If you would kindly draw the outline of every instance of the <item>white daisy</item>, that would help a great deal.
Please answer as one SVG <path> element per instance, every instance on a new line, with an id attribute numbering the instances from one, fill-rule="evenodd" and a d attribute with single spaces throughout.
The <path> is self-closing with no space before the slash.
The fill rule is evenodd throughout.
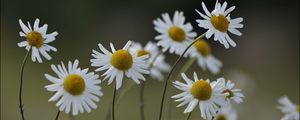
<path id="1" fill-rule="evenodd" d="M 237 120 L 237 114 L 235 110 L 230 106 L 226 106 L 222 107 L 214 119 L 215 120 Z"/>
<path id="2" fill-rule="evenodd" d="M 41 27 L 39 27 L 39 24 L 40 20 L 38 19 L 35 20 L 33 27 L 33 30 L 29 22 L 28 23 L 28 27 L 23 23 L 21 19 L 19 19 L 19 23 L 21 27 L 22 31 L 23 32 L 19 32 L 19 33 L 21 37 L 26 37 L 26 41 L 23 41 L 17 44 L 20 47 L 25 47 L 25 49 L 29 51 L 32 47 L 32 51 L 31 56 L 33 62 L 37 61 L 36 60 L 40 63 L 42 63 L 42 60 L 40 54 L 46 58 L 47 60 L 51 60 L 51 56 L 46 52 L 50 52 L 51 50 L 56 52 L 57 50 L 57 49 L 47 44 L 55 40 L 55 38 L 58 34 L 57 32 L 53 32 L 49 34 L 45 33 L 47 32 L 48 25 L 46 24 Z"/>
<path id="3" fill-rule="evenodd" d="M 161 53 L 160 52 L 158 46 L 152 42 L 148 42 L 144 48 L 142 46 L 140 43 L 136 43 L 136 41 L 130 48 L 129 50 L 137 54 L 135 55 L 139 57 L 140 56 L 147 55 L 151 56 L 147 59 L 147 61 L 150 66 L 150 75 L 152 78 L 160 80 L 160 81 L 163 80 L 164 76 L 162 72 L 166 72 L 170 70 L 170 66 L 169 64 L 165 62 L 165 55 Z"/>
<path id="4" fill-rule="evenodd" d="M 93 50 L 92 56 L 95 58 L 90 60 L 92 64 L 90 64 L 94 67 L 100 67 L 95 70 L 99 71 L 108 70 L 101 76 L 105 76 L 104 80 L 105 79 L 109 78 L 108 83 L 108 85 L 112 83 L 114 78 L 116 78 L 116 89 L 118 89 L 121 87 L 124 74 L 138 84 L 140 83 L 139 79 L 145 80 L 143 74 L 149 74 L 149 71 L 147 70 L 149 66 L 146 60 L 148 57 L 148 55 L 144 55 L 139 57 L 135 56 L 132 52 L 128 51 L 129 48 L 132 42 L 128 41 L 125 46 L 121 49 L 116 51 L 112 43 L 110 43 L 110 46 L 112 50 L 112 52 L 110 52 L 101 45 L 103 44 L 98 44 L 98 45 L 100 49 L 103 53 L 97 52 L 99 51 Z"/>
<path id="5" fill-rule="evenodd" d="M 243 102 L 243 99 L 242 98 L 246 97 L 241 93 L 241 89 L 234 89 L 235 84 L 233 83 L 229 80 L 227 80 L 227 83 L 224 78 L 220 78 L 217 80 L 220 80 L 222 84 L 223 82 L 224 84 L 224 88 L 222 89 L 224 89 L 223 93 L 228 93 L 228 96 L 226 97 L 227 101 L 227 103 L 231 104 L 230 103 L 231 99 L 232 100 L 237 103 L 239 104 L 239 103 Z"/>
<path id="6" fill-rule="evenodd" d="M 192 25 L 189 23 L 184 23 L 185 21 L 185 17 L 183 16 L 183 12 L 181 12 L 175 11 L 173 19 L 173 22 L 171 19 L 169 15 L 170 14 L 164 13 L 166 14 L 162 14 L 163 20 L 162 20 L 159 18 L 158 17 L 155 21 L 154 19 L 155 30 L 161 34 L 157 36 L 156 35 L 155 39 L 160 41 L 156 44 L 159 46 L 162 46 L 163 48 L 163 52 L 166 52 L 168 49 L 170 53 L 174 53 L 180 55 L 182 54 L 184 50 L 192 41 L 197 34 L 191 30 L 193 30 L 193 29 Z"/>
<path id="7" fill-rule="evenodd" d="M 99 87 L 98 84 L 102 83 L 101 82 L 98 75 L 94 74 L 94 72 L 88 72 L 88 69 L 84 69 L 82 70 L 79 66 L 78 68 L 79 61 L 75 60 L 73 64 L 69 61 L 67 68 L 62 62 L 61 65 L 54 66 L 56 65 L 51 65 L 52 70 L 57 74 L 57 78 L 47 74 L 45 74 L 45 76 L 49 81 L 53 83 L 52 85 L 48 85 L 45 87 L 48 91 L 55 92 L 56 92 L 55 95 L 50 98 L 49 101 L 58 101 L 55 106 L 58 106 L 60 111 L 64 111 L 68 114 L 71 110 L 72 108 L 72 113 L 73 115 L 77 115 L 78 113 L 89 112 L 93 109 L 97 109 L 97 104 L 96 106 L 95 102 L 99 102 L 99 98 L 98 97 L 103 95 L 104 94 L 100 91 L 101 89 L 100 85 Z"/>
<path id="8" fill-rule="evenodd" d="M 228 93 L 222 93 L 223 89 L 222 90 L 224 84 L 219 81 L 220 80 L 209 83 L 211 82 L 208 80 L 198 79 L 198 78 L 195 72 L 194 73 L 194 81 L 190 80 L 184 73 L 181 74 L 183 79 L 185 80 L 186 84 L 177 81 L 173 82 L 175 87 L 185 92 L 180 93 L 171 97 L 177 100 L 174 101 L 178 102 L 182 102 L 176 107 L 179 107 L 185 105 L 189 103 L 187 107 L 184 112 L 185 113 L 191 112 L 199 103 L 199 107 L 201 114 L 201 116 L 205 119 L 212 119 L 213 116 L 216 116 L 217 112 L 224 104 L 225 106 L 225 101 L 227 94 Z"/>
<path id="9" fill-rule="evenodd" d="M 280 106 L 277 107 L 286 115 L 282 118 L 280 119 L 283 120 L 299 120 L 299 115 L 300 109 L 298 104 L 298 106 L 291 102 L 287 96 L 283 96 L 285 97 L 281 97 L 278 101 L 280 105 Z"/>
<path id="10" fill-rule="evenodd" d="M 191 49 L 189 49 L 189 54 L 190 52 L 191 57 L 193 57 L 197 58 L 197 62 L 200 67 L 204 70 L 208 69 L 211 73 L 215 74 L 219 73 L 222 66 L 222 62 L 216 58 L 211 54 L 211 48 L 209 44 L 204 40 L 201 39 L 201 40 L 196 41 Z"/>
<path id="11" fill-rule="evenodd" d="M 213 34 L 214 36 L 214 40 L 217 41 L 217 40 L 227 48 L 231 47 L 230 46 L 234 47 L 237 45 L 236 44 L 229 36 L 227 32 L 228 31 L 236 35 L 240 36 L 243 34 L 236 28 L 243 28 L 243 24 L 240 23 L 243 21 L 243 18 L 239 17 L 240 18 L 231 19 L 229 13 L 233 11 L 235 8 L 235 6 L 233 6 L 226 10 L 227 4 L 227 2 L 224 2 L 222 6 L 217 0 L 215 6 L 214 10 L 210 13 L 203 2 L 202 1 L 202 6 L 204 10 L 205 14 L 203 14 L 197 10 L 196 10 L 204 20 L 200 19 L 195 20 L 198 22 L 198 26 L 203 28 L 208 29 L 206 33 L 206 38 L 209 39 Z"/>

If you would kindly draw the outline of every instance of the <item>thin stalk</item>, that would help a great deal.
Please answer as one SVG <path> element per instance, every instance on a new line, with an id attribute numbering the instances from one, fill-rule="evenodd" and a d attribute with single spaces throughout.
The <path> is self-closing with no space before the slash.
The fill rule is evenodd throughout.
<path id="1" fill-rule="evenodd" d="M 162 120 L 162 113 L 164 105 L 164 101 L 167 88 L 170 77 L 173 72 L 175 68 L 179 62 L 183 57 L 184 55 L 193 44 L 198 40 L 202 39 L 205 35 L 205 33 L 203 34 L 198 37 L 188 46 L 177 60 L 176 60 L 167 76 L 167 78 L 164 83 L 163 95 L 162 96 L 160 107 L 159 120 Z"/>
<path id="2" fill-rule="evenodd" d="M 111 107 L 112 111 L 112 120 L 115 120 L 115 104 L 116 90 L 116 85 L 115 85 L 113 93 L 113 97 L 112 100 L 113 98 L 112 109 Z"/>
<path id="3" fill-rule="evenodd" d="M 20 75 L 20 79 L 19 94 L 19 106 L 20 112 L 22 119 L 23 120 L 25 120 L 24 113 L 23 105 L 24 107 L 22 99 L 23 84 L 23 73 L 25 65 L 26 62 L 28 57 L 31 50 L 32 49 L 29 49 L 26 54 L 23 60 L 21 67 Z"/>
<path id="4" fill-rule="evenodd" d="M 177 74 L 177 77 L 176 75 L 175 80 L 179 80 L 180 75 L 181 73 L 185 73 L 193 64 L 195 62 L 196 58 L 190 58 L 183 66 L 180 70 L 179 74 Z M 172 101 L 167 101 L 169 102 L 167 110 L 169 114 L 168 113 L 167 120 L 171 120 L 172 118 L 171 119 L 172 115 L 172 108 L 171 110 L 172 106 L 173 101 L 172 103 Z M 169 88 L 171 89 L 170 92 L 171 90 L 171 95 L 173 95 L 175 91 L 174 89 L 173 91 L 174 87 Z"/>
<path id="5" fill-rule="evenodd" d="M 189 112 L 186 118 L 185 119 L 185 120 L 189 120 L 192 113 L 193 112 Z"/>
<path id="6" fill-rule="evenodd" d="M 143 81 L 141 81 L 140 92 L 140 120 L 145 120 L 144 103 L 144 92 L 145 82 Z"/>
<path id="7" fill-rule="evenodd" d="M 114 106 L 118 106 L 118 104 L 120 100 L 125 94 L 125 92 L 126 94 L 128 90 L 129 91 L 134 85 L 134 83 L 130 81 L 128 81 L 129 82 L 125 82 L 127 83 L 125 84 L 123 89 L 121 90 L 120 91 L 118 95 L 116 97 L 116 104 L 115 102 L 116 105 Z M 110 120 L 111 118 L 111 110 L 112 112 L 111 107 L 109 107 L 106 114 L 105 120 Z M 112 104 L 112 103 L 113 102 L 109 103 Z M 124 80 L 126 81 L 128 80 Z"/>
<path id="8" fill-rule="evenodd" d="M 55 120 L 58 120 L 59 116 L 61 111 L 59 110 L 58 110 Z"/>

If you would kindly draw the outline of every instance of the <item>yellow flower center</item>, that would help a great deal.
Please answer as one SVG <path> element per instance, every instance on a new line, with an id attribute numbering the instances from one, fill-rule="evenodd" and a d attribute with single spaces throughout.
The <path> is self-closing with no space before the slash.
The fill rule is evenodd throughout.
<path id="1" fill-rule="evenodd" d="M 210 54 L 211 52 L 211 48 L 209 44 L 204 40 L 200 40 L 196 41 L 193 45 L 199 53 L 203 55 L 204 56 L 206 56 Z"/>
<path id="2" fill-rule="evenodd" d="M 231 98 L 234 97 L 234 94 L 231 90 L 227 89 L 222 92 L 223 93 L 228 93 L 229 95 L 228 94 L 227 98 Z"/>
<path id="3" fill-rule="evenodd" d="M 300 112 L 300 105 L 298 103 L 297 107 L 297 111 Z"/>
<path id="4" fill-rule="evenodd" d="M 222 115 L 218 115 L 215 120 L 227 120 L 226 116 Z"/>
<path id="5" fill-rule="evenodd" d="M 44 39 L 42 35 L 41 34 L 41 33 L 34 31 L 30 32 L 29 32 L 26 37 L 27 39 L 27 43 L 28 41 L 29 45 L 34 46 L 38 48 L 42 46 L 44 41 Z"/>
<path id="6" fill-rule="evenodd" d="M 132 67 L 133 61 L 131 54 L 127 51 L 129 50 L 118 50 L 116 51 L 112 54 L 110 62 L 112 65 L 113 66 L 118 69 L 121 70 L 125 71 L 126 70 L 130 69 Z"/>
<path id="7" fill-rule="evenodd" d="M 183 42 L 185 40 L 186 36 L 185 31 L 181 28 L 176 26 L 172 26 L 169 30 L 168 33 L 169 35 L 172 39 L 173 40 L 177 42 Z"/>
<path id="8" fill-rule="evenodd" d="M 214 27 L 218 30 L 222 32 L 227 32 L 229 24 L 229 22 L 226 17 L 222 15 L 218 15 L 218 16 L 213 15 L 211 18 L 211 22 Z"/>
<path id="9" fill-rule="evenodd" d="M 84 92 L 85 86 L 85 82 L 83 78 L 79 75 L 75 74 L 71 74 L 65 78 L 63 83 L 64 89 L 68 92 L 73 95 L 78 95 L 82 94 L 83 90 Z"/>
<path id="10" fill-rule="evenodd" d="M 209 100 L 212 94 L 212 89 L 210 85 L 207 81 L 201 79 L 201 80 L 198 81 L 193 84 L 191 88 L 191 93 L 193 96 L 195 98 L 199 100 Z"/>
<path id="11" fill-rule="evenodd" d="M 150 52 L 147 51 L 143 49 L 138 51 L 137 52 L 137 57 L 143 56 L 144 55 L 148 55 L 149 57 L 147 58 L 150 58 L 151 55 Z"/>

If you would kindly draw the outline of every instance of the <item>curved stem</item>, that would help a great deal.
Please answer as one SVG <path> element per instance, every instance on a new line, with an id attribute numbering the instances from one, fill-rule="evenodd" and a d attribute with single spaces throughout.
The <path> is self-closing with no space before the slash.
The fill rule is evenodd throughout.
<path id="1" fill-rule="evenodd" d="M 140 92 L 140 118 L 141 116 L 140 120 L 145 120 L 144 104 L 144 90 L 145 82 L 143 81 L 141 81 Z"/>
<path id="2" fill-rule="evenodd" d="M 115 104 L 116 90 L 116 85 L 115 85 L 113 93 L 113 98 L 112 98 L 113 100 L 112 105 L 112 109 L 111 107 L 112 111 L 112 120 L 115 120 Z"/>
<path id="3" fill-rule="evenodd" d="M 192 112 L 193 111 L 189 112 L 186 118 L 185 119 L 185 120 L 189 120 L 190 117 L 192 113 Z"/>
<path id="4" fill-rule="evenodd" d="M 23 60 L 21 67 L 20 75 L 20 79 L 19 94 L 19 106 L 20 112 L 22 119 L 23 120 L 25 120 L 23 106 L 22 96 L 23 86 L 23 73 L 25 65 L 26 62 L 28 57 L 31 50 L 32 49 L 29 49 L 26 54 Z"/>
<path id="5" fill-rule="evenodd" d="M 169 73 L 168 74 L 167 78 L 164 83 L 163 95 L 162 96 L 160 107 L 159 120 L 162 120 L 162 114 L 164 103 L 165 96 L 168 84 L 170 77 L 173 72 L 175 68 L 179 62 L 183 57 L 184 55 L 188 50 L 197 40 L 202 39 L 205 35 L 205 33 L 201 35 L 194 40 L 184 51 L 180 56 L 175 62 L 172 67 Z"/>
<path id="6" fill-rule="evenodd" d="M 58 120 L 60 114 L 60 110 L 58 110 L 55 120 Z"/>
<path id="7" fill-rule="evenodd" d="M 182 66 L 179 73 L 184 73 L 192 66 L 196 59 L 197 58 L 190 58 L 183 66 L 183 68 Z M 173 103 L 172 101 L 168 101 L 168 109 L 167 107 L 168 114 L 167 119 L 169 120 L 173 119 L 171 118 L 172 116 L 172 110 L 174 110 L 170 108 L 172 108 L 172 103 Z M 173 95 L 174 91 L 175 93 L 174 87 L 171 87 L 170 90 L 171 91 L 171 95 Z M 176 74 L 178 75 L 174 78 L 178 80 L 180 76 L 180 74 Z"/>

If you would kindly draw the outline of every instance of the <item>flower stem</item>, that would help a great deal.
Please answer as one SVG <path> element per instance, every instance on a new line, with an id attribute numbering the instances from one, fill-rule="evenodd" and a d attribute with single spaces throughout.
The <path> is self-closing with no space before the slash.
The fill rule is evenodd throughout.
<path id="1" fill-rule="evenodd" d="M 19 94 L 19 106 L 20 112 L 22 119 L 23 120 L 25 120 L 24 113 L 23 105 L 22 98 L 22 93 L 23 89 L 22 91 L 23 87 L 23 73 L 25 65 L 26 62 L 28 57 L 31 50 L 32 49 L 29 49 L 26 54 L 23 60 L 20 73 L 20 79 Z"/>
<path id="2" fill-rule="evenodd" d="M 183 68 L 182 66 L 179 73 L 184 73 L 192 66 L 196 59 L 197 58 L 190 58 L 183 66 Z M 168 119 L 169 120 L 173 119 L 171 118 L 172 116 L 172 108 L 171 110 L 172 106 L 173 101 L 172 103 L 172 101 L 167 101 L 169 102 L 167 110 L 169 114 L 168 115 L 167 117 Z M 174 91 L 175 93 L 174 87 L 169 88 L 171 89 L 170 92 L 171 90 L 171 95 L 173 95 Z M 176 75 L 175 79 L 179 79 L 180 75 L 181 74 L 177 74 L 177 77 Z"/>
<path id="3" fill-rule="evenodd" d="M 144 90 L 145 82 L 143 81 L 141 81 L 140 90 L 140 120 L 145 120 L 144 103 Z"/>
<path id="4" fill-rule="evenodd" d="M 115 120 L 115 104 L 116 90 L 116 85 L 115 85 L 113 93 L 113 98 L 112 98 L 113 100 L 112 105 L 112 109 L 111 107 L 112 111 L 112 120 Z"/>
<path id="5" fill-rule="evenodd" d="M 190 117 L 192 113 L 192 112 L 193 111 L 189 112 L 185 120 L 189 120 Z"/>
<path id="6" fill-rule="evenodd" d="M 167 78 L 164 83 L 163 95 L 162 96 L 160 107 L 159 120 L 162 120 L 162 113 L 164 105 L 164 101 L 167 88 L 170 77 L 173 72 L 175 68 L 179 62 L 183 57 L 184 55 L 188 50 L 197 40 L 202 39 L 205 35 L 205 33 L 203 34 L 198 37 L 188 46 L 177 60 L 176 60 L 167 76 Z"/>
<path id="7" fill-rule="evenodd" d="M 58 120 L 60 114 L 60 110 L 58 110 L 55 120 Z"/>

